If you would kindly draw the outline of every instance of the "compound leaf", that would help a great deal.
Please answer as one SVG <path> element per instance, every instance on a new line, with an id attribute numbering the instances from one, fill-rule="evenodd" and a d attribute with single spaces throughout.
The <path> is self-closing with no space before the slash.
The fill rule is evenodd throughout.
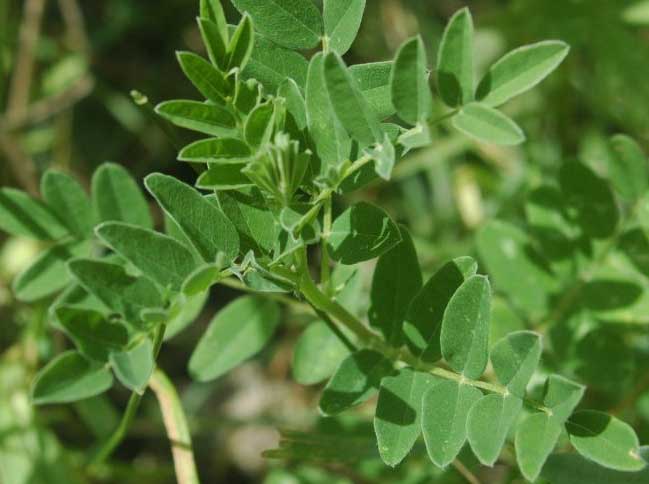
<path id="1" fill-rule="evenodd" d="M 354 42 L 361 24 L 366 4 L 366 0 L 325 0 L 323 8 L 324 31 L 328 39 L 328 44 L 330 49 L 342 55 L 346 53 Z"/>
<path id="2" fill-rule="evenodd" d="M 238 255 L 239 249 L 239 239 L 236 229 L 221 210 L 191 187 L 172 177 L 160 174 L 151 174 L 144 180 L 147 188 L 162 208 L 177 224 L 206 262 L 214 262 L 219 252 L 223 253 L 228 263 Z"/>
<path id="3" fill-rule="evenodd" d="M 276 302 L 256 296 L 244 296 L 229 304 L 219 312 L 211 322 L 208 328 L 201 338 L 190 359 L 189 370 L 193 378 L 202 382 L 214 380 L 258 353 L 271 339 L 279 322 L 280 312 Z"/>
<path id="4" fill-rule="evenodd" d="M 458 289 L 449 302 L 444 313 L 440 338 L 442 354 L 451 367 L 468 378 L 475 379 L 481 376 L 487 364 L 488 358 L 488 345 L 489 325 L 491 306 L 491 290 L 487 277 L 475 275 L 468 278 Z"/>
<path id="5" fill-rule="evenodd" d="M 453 461 L 460 451 L 466 440 L 467 417 L 472 406 L 482 397 L 482 393 L 475 387 L 461 384 L 456 381 L 448 380 L 434 384 L 423 396 L 421 422 L 424 439 L 429 456 L 433 463 L 439 467 L 445 467 Z"/>
<path id="6" fill-rule="evenodd" d="M 512 98 L 532 89 L 558 67 L 568 54 L 570 47 L 562 41 L 549 40 L 521 47 L 511 51 L 494 64 L 480 83 L 477 90 L 477 99 L 486 104 L 493 107 L 498 107 Z"/>
<path id="7" fill-rule="evenodd" d="M 248 13 L 252 18 L 258 31 L 276 44 L 293 49 L 310 49 L 320 42 L 323 28 L 322 19 L 320 12 L 311 0 L 268 0 L 261 2 L 257 0 L 232 0 L 235 7 L 242 13 Z"/>
<path id="8" fill-rule="evenodd" d="M 155 112 L 175 125 L 212 136 L 221 136 L 225 137 L 232 136 L 236 131 L 236 121 L 229 111 L 219 105 L 187 100 L 174 100 L 161 103 L 155 108 Z"/>
<path id="9" fill-rule="evenodd" d="M 454 106 L 466 104 L 472 101 L 474 97 L 474 80 L 473 35 L 474 30 L 471 14 L 468 8 L 463 8 L 454 14 L 447 25 L 440 44 L 437 65 L 438 86 L 442 98 L 447 105 Z"/>
<path id="10" fill-rule="evenodd" d="M 371 350 L 362 350 L 348 356 L 341 363 L 327 384 L 321 397 L 319 405 L 321 412 L 326 415 L 335 415 L 351 407 L 361 404 L 371 397 L 379 388 L 382 378 L 391 373 L 393 369 L 392 363 L 383 355 Z"/>
<path id="11" fill-rule="evenodd" d="M 128 388 L 140 394 L 143 394 L 155 367 L 153 344 L 149 338 L 145 338 L 143 341 L 133 348 L 125 351 L 110 353 L 110 363 L 119 381 Z"/>
<path id="12" fill-rule="evenodd" d="M 558 420 L 546 413 L 534 413 L 529 415 L 518 425 L 515 437 L 515 446 L 518 465 L 522 473 L 529 481 L 534 482 L 538 477 L 542 468 L 548 457 L 554 448 L 562 431 L 562 426 Z"/>
<path id="13" fill-rule="evenodd" d="M 418 36 L 409 40 L 402 45 L 397 53 L 393 66 L 390 80 L 392 101 L 400 118 L 413 126 L 429 118 L 432 114 L 433 100 L 428 81 L 428 74 L 426 53 L 422 38 Z"/>
<path id="14" fill-rule="evenodd" d="M 344 264 L 351 265 L 377 257 L 399 243 L 401 239 L 398 227 L 383 210 L 373 205 L 361 201 L 349 208 L 334 221 L 328 241 L 332 256 L 336 260 Z"/>
<path id="15" fill-rule="evenodd" d="M 95 215 L 88 196 L 77 180 L 65 173 L 54 170 L 46 170 L 41 180 L 41 193 L 48 206 L 52 211 L 66 226 L 78 238 L 84 239 L 92 236 L 92 232 L 95 222 Z"/>
<path id="16" fill-rule="evenodd" d="M 642 469 L 647 465 L 639 453 L 639 442 L 634 430 L 627 424 L 605 413 L 591 410 L 585 410 L 574 413 L 565 425 L 569 434 L 571 443 L 581 455 L 605 467 L 621 471 L 637 471 Z"/>
<path id="17" fill-rule="evenodd" d="M 525 135 L 521 129 L 515 122 L 499 111 L 480 103 L 469 103 L 461 108 L 460 112 L 452 118 L 454 127 L 465 134 L 479 141 L 489 143 L 508 146 L 522 144 L 525 140 Z"/>
<path id="18" fill-rule="evenodd" d="M 387 376 L 382 380 L 374 420 L 374 427 L 378 444 L 379 452 L 384 463 L 393 467 L 400 463 L 411 450 L 421 432 L 422 395 L 436 382 L 436 377 L 430 374 L 416 371 L 411 368 L 404 368 L 394 376 Z"/>
<path id="19" fill-rule="evenodd" d="M 292 363 L 292 370 L 293 376 L 297 382 L 303 385 L 313 385 L 321 382 L 328 378 L 335 372 L 341 361 L 349 355 L 349 350 L 333 331 L 321 320 L 310 324 L 295 344 Z"/>
<path id="20" fill-rule="evenodd" d="M 131 225 L 115 222 L 108 222 L 97 227 L 96 232 L 99 238 L 103 241 L 114 251 L 132 264 L 145 275 L 163 287 L 179 291 L 187 276 L 195 269 L 196 265 L 193 254 L 181 243 L 172 237 L 150 230 Z"/>
<path id="21" fill-rule="evenodd" d="M 20 190 L 9 188 L 0 188 L 0 229 L 12 235 L 22 236 L 39 240 L 56 240 L 66 235 L 68 231 L 52 210 L 39 200 Z"/>
<path id="22" fill-rule="evenodd" d="M 499 381 L 514 395 L 521 398 L 525 395 L 526 388 L 540 360 L 542 349 L 541 336 L 530 331 L 520 331 L 509 334 L 497 342 L 491 349 L 491 362 Z"/>
<path id="23" fill-rule="evenodd" d="M 113 383 L 113 378 L 109 370 L 106 366 L 97 363 L 93 363 L 86 359 L 78 353 L 73 351 L 69 351 L 59 355 L 40 370 L 34 381 L 31 392 L 32 402 L 36 405 L 73 402 L 101 394 L 110 388 Z"/>
<path id="24" fill-rule="evenodd" d="M 371 306 L 368 314 L 371 325 L 379 329 L 387 342 L 398 347 L 403 343 L 403 323 L 411 301 L 416 294 L 421 290 L 423 284 L 421 272 L 414 244 L 406 228 L 400 227 L 401 241 L 379 257 L 373 276 L 370 296 Z"/>
<path id="25" fill-rule="evenodd" d="M 136 182 L 124 167 L 113 163 L 105 163 L 98 168 L 92 178 L 92 193 L 93 203 L 100 222 L 119 221 L 152 229 L 153 223 L 147 202 Z"/>

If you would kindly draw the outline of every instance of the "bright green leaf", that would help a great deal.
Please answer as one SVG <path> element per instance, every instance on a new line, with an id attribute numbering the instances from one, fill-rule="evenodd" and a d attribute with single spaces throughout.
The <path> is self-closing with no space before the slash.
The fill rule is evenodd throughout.
<path id="1" fill-rule="evenodd" d="M 220 34 L 226 43 L 228 39 L 228 26 L 221 2 L 220 0 L 200 0 L 200 17 L 207 19 L 215 23 L 218 27 Z"/>
<path id="2" fill-rule="evenodd" d="M 499 111 L 479 103 L 471 103 L 462 107 L 459 113 L 453 117 L 452 121 L 455 128 L 472 138 L 482 142 L 508 146 L 522 144 L 525 140 L 525 135 L 521 129 L 515 122 Z"/>
<path id="3" fill-rule="evenodd" d="M 328 38 L 328 44 L 330 49 L 343 55 L 349 50 L 355 39 L 361 24 L 366 4 L 366 0 L 325 0 L 323 11 L 324 28 L 325 34 Z"/>
<path id="4" fill-rule="evenodd" d="M 474 40 L 473 35 L 474 31 L 472 17 L 468 8 L 463 8 L 454 14 L 447 26 L 441 41 L 438 54 L 437 69 L 438 85 L 442 98 L 446 104 L 453 107 L 469 103 L 474 99 L 474 65 L 473 46 Z"/>
<path id="5" fill-rule="evenodd" d="M 559 41 L 545 41 L 521 47 L 508 53 L 491 67 L 479 85 L 477 91 L 477 99 L 491 107 L 498 107 L 513 98 L 533 88 L 558 67 L 568 54 L 570 48 L 566 43 Z"/>
<path id="6" fill-rule="evenodd" d="M 154 109 L 158 114 L 172 123 L 177 126 L 189 129 L 212 136 L 221 136 L 225 137 L 232 136 L 236 131 L 236 122 L 232 115 L 224 108 L 216 104 L 209 104 L 197 101 L 181 100 L 174 100 L 161 103 Z"/>
<path id="7" fill-rule="evenodd" d="M 363 201 L 349 208 L 333 222 L 328 241 L 332 256 L 336 260 L 344 264 L 350 265 L 377 257 L 399 243 L 400 239 L 399 228 L 382 209 Z"/>
<path id="8" fill-rule="evenodd" d="M 498 341 L 491 349 L 491 360 L 493 368 L 500 382 L 507 387 L 510 393 L 520 398 L 524 397 L 526 388 L 540 360 L 542 351 L 541 336 L 530 331 L 518 331 L 510 334 Z"/>
<path id="9" fill-rule="evenodd" d="M 208 381 L 216 379 L 258 353 L 271 339 L 279 322 L 280 312 L 277 304 L 270 300 L 255 296 L 246 296 L 238 299 L 221 310 L 212 321 L 200 340 L 190 359 L 189 370 L 193 378 L 199 381 Z"/>
<path id="10" fill-rule="evenodd" d="M 88 361 L 77 352 L 70 351 L 59 355 L 44 367 L 37 375 L 32 387 L 32 402 L 37 405 L 73 402 L 101 394 L 112 386 L 113 380 L 111 373 L 105 366 Z"/>
<path id="11" fill-rule="evenodd" d="M 481 376 L 487 364 L 488 358 L 488 340 L 491 305 L 491 291 L 488 279 L 484 276 L 476 275 L 468 278 L 458 289 L 449 302 L 444 313 L 440 338 L 442 354 L 451 367 L 471 379 L 476 379 Z"/>
<path id="12" fill-rule="evenodd" d="M 223 71 L 227 71 L 228 56 L 227 55 L 228 39 L 227 28 L 224 32 L 217 23 L 206 18 L 198 18 L 198 23 L 202 38 L 211 62 L 216 67 Z"/>
<path id="13" fill-rule="evenodd" d="M 390 81 L 391 87 L 392 101 L 400 118 L 410 124 L 415 125 L 421 121 L 426 121 L 432 114 L 432 96 L 428 82 L 428 73 L 426 53 L 422 38 L 418 36 L 409 40 L 402 45 L 397 53 L 393 66 Z"/>

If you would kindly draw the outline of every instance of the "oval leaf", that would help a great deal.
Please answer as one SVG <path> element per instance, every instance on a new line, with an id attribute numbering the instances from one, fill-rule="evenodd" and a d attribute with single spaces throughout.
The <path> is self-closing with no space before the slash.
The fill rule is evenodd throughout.
<path id="1" fill-rule="evenodd" d="M 95 220 L 95 216 L 89 198 L 78 181 L 65 173 L 54 170 L 47 170 L 41 180 L 41 193 L 48 206 L 73 234 L 82 239 L 91 238 Z"/>
<path id="2" fill-rule="evenodd" d="M 474 100 L 474 69 L 473 46 L 474 40 L 473 35 L 474 31 L 472 17 L 468 8 L 463 8 L 454 14 L 447 25 L 440 44 L 437 65 L 438 86 L 443 101 L 450 106 L 456 106 L 466 104 Z"/>
<path id="3" fill-rule="evenodd" d="M 156 113 L 168 120 L 175 125 L 181 127 L 189 129 L 212 136 L 231 136 L 236 131 L 236 122 L 232 115 L 224 108 L 215 104 L 207 104 L 202 102 L 183 100 L 174 100 L 161 103 L 155 109 Z"/>
<path id="4" fill-rule="evenodd" d="M 293 376 L 296 381 L 303 385 L 313 385 L 323 381 L 331 376 L 344 358 L 349 355 L 349 349 L 324 322 L 319 321 L 310 324 L 295 344 L 292 363 Z"/>
<path id="5" fill-rule="evenodd" d="M 400 118 L 413 126 L 420 122 L 428 119 L 432 115 L 433 101 L 428 81 L 428 72 L 426 52 L 421 36 L 417 36 L 404 43 L 399 50 L 393 65 L 390 82 L 391 86 L 392 101 Z"/>
<path id="6" fill-rule="evenodd" d="M 470 103 L 462 108 L 458 114 L 453 117 L 453 124 L 455 128 L 467 135 L 479 141 L 489 143 L 508 146 L 522 144 L 525 140 L 525 135 L 519 126 L 512 120 L 500 112 L 480 103 Z"/>
<path id="7" fill-rule="evenodd" d="M 355 39 L 361 24 L 366 4 L 366 0 L 324 0 L 323 10 L 324 30 L 328 40 L 328 44 L 330 49 L 342 55 L 348 51 Z"/>
<path id="8" fill-rule="evenodd" d="M 557 443 L 562 430 L 562 426 L 558 420 L 545 413 L 534 413 L 526 417 L 518 426 L 515 437 L 515 446 L 518 465 L 525 478 L 532 482 L 536 481 L 545 462 Z"/>
<path id="9" fill-rule="evenodd" d="M 491 349 L 491 362 L 499 381 L 506 386 L 511 393 L 519 397 L 523 397 L 528 383 L 540 361 L 542 347 L 540 335 L 529 331 L 522 331 L 512 333 L 498 341 Z"/>
<path id="10" fill-rule="evenodd" d="M 153 344 L 149 338 L 145 338 L 141 343 L 128 351 L 114 352 L 110 353 L 110 363 L 119 381 L 128 388 L 140 394 L 143 394 L 155 367 Z"/>

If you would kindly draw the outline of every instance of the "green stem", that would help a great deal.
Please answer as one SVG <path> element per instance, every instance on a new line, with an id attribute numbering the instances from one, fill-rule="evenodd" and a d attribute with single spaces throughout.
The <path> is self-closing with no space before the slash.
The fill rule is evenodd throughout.
<path id="1" fill-rule="evenodd" d="M 325 294 L 332 295 L 330 283 L 330 261 L 327 243 L 328 243 L 328 238 L 331 231 L 332 221 L 332 201 L 330 197 L 325 201 L 324 210 L 323 225 L 321 247 L 321 281 L 320 279 L 321 286 L 324 290 Z"/>
<path id="2" fill-rule="evenodd" d="M 179 397 L 175 387 L 163 371 L 158 368 L 154 372 L 149 383 L 150 388 L 156 395 L 162 415 L 167 435 L 171 444 L 177 483 L 182 484 L 200 484 L 194 457 L 191 438 L 185 414 Z"/>
<path id="3" fill-rule="evenodd" d="M 133 391 L 130 397 L 124 414 L 118 426 L 109 438 L 91 459 L 90 466 L 95 466 L 101 464 L 111 456 L 124 439 L 136 415 L 143 396 L 143 395 Z M 154 360 L 157 360 L 160 350 L 164 340 L 164 334 L 167 326 L 161 323 L 156 330 L 154 338 L 154 348 L 153 352 Z"/>

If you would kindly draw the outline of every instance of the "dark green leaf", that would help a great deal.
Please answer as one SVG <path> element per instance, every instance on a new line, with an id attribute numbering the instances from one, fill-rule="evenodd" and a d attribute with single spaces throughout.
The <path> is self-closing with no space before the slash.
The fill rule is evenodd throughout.
<path id="1" fill-rule="evenodd" d="M 217 207 L 189 186 L 172 177 L 160 174 L 151 174 L 145 180 L 145 185 L 155 198 L 163 209 L 178 225 L 206 262 L 214 262 L 220 251 L 225 255 L 227 262 L 232 261 L 239 253 L 239 239 L 235 227 Z"/>
<path id="2" fill-rule="evenodd" d="M 479 103 L 469 103 L 461 108 L 460 112 L 453 117 L 453 124 L 455 128 L 478 141 L 500 145 L 517 145 L 525 142 L 525 135 L 521 129 L 515 122 L 499 111 Z"/>
<path id="3" fill-rule="evenodd" d="M 98 168 L 92 179 L 92 193 L 93 203 L 100 222 L 119 221 L 141 226 L 147 228 L 153 228 L 153 223 L 147 202 L 137 184 L 125 168 L 119 165 L 111 163 L 105 163 Z"/>
<path id="4" fill-rule="evenodd" d="M 393 368 L 392 363 L 381 354 L 370 350 L 361 350 L 347 357 L 340 365 L 325 387 L 319 403 L 320 410 L 326 415 L 336 415 L 351 407 L 361 404 L 378 391 L 382 378 L 391 373 Z"/>
<path id="5" fill-rule="evenodd" d="M 41 240 L 56 240 L 66 235 L 68 231 L 52 211 L 42 202 L 22 191 L 10 188 L 0 188 L 0 229 L 12 235 L 26 237 Z"/>
<path id="6" fill-rule="evenodd" d="M 199 381 L 209 381 L 217 378 L 256 354 L 267 344 L 274 333 L 279 321 L 280 312 L 278 306 L 273 301 L 254 296 L 245 296 L 228 305 L 217 314 L 200 340 L 190 359 L 189 370 L 193 378 Z"/>
<path id="7" fill-rule="evenodd" d="M 442 98 L 447 105 L 454 106 L 466 104 L 472 101 L 474 97 L 474 67 L 473 46 L 474 40 L 473 35 L 474 31 L 472 18 L 468 8 L 463 8 L 450 19 L 443 36 L 439 49 L 437 67 L 438 86 Z"/>
<path id="8" fill-rule="evenodd" d="M 173 238 L 153 231 L 122 223 L 110 222 L 100 225 L 96 230 L 98 237 L 102 240 L 114 251 L 132 264 L 145 275 L 163 287 L 179 291 L 186 277 L 195 269 L 196 265 L 193 254 L 184 245 Z"/>
<path id="9" fill-rule="evenodd" d="M 82 239 L 91 237 L 95 221 L 95 215 L 88 196 L 77 180 L 62 172 L 48 169 L 44 174 L 41 180 L 41 193 L 48 206 L 52 211 L 66 226 L 74 235 Z"/>
<path id="10" fill-rule="evenodd" d="M 400 463 L 411 450 L 421 432 L 422 399 L 424 394 L 436 381 L 436 377 L 428 373 L 418 372 L 410 368 L 403 368 L 397 375 L 385 377 L 381 383 L 374 421 L 374 426 L 378 444 L 379 452 L 384 463 L 393 467 Z"/>
<path id="11" fill-rule="evenodd" d="M 400 227 L 401 242 L 379 257 L 373 277 L 370 297 L 371 301 L 371 306 L 368 314 L 371 325 L 379 329 L 383 335 L 385 340 L 398 348 L 403 342 L 403 333 L 402 326 L 411 301 L 416 294 L 421 290 L 423 283 L 421 272 L 414 245 L 406 227 Z"/>
<path id="12" fill-rule="evenodd" d="M 390 80 L 392 101 L 400 118 L 414 126 L 421 121 L 425 121 L 432 115 L 432 97 L 428 81 L 428 73 L 426 53 L 422 38 L 418 36 L 407 41 L 400 47 L 393 66 Z"/>
<path id="13" fill-rule="evenodd" d="M 400 235 L 398 227 L 383 210 L 373 205 L 361 202 L 349 208 L 334 221 L 328 241 L 332 256 L 336 260 L 344 264 L 350 265 L 377 257 L 399 243 Z"/>
<path id="14" fill-rule="evenodd" d="M 455 381 L 447 380 L 433 385 L 423 396 L 421 422 L 423 434 L 428 454 L 433 463 L 439 467 L 444 467 L 453 462 L 466 441 L 466 424 L 469 411 L 474 404 L 482 397 L 482 393 L 474 387 L 461 384 Z"/>
<path id="15" fill-rule="evenodd" d="M 184 100 L 174 100 L 161 103 L 155 109 L 157 113 L 177 126 L 189 129 L 212 136 L 221 136 L 225 137 L 232 136 L 236 131 L 236 121 L 227 109 L 215 104 L 209 104 L 201 102 Z"/>
<path id="16" fill-rule="evenodd" d="M 459 288 L 449 302 L 444 313 L 440 338 L 442 354 L 451 367 L 471 379 L 476 379 L 481 376 L 488 362 L 488 345 L 489 325 L 491 309 L 491 290 L 487 277 L 476 275 L 468 278 Z"/>
<path id="17" fill-rule="evenodd" d="M 342 55 L 348 51 L 355 39 L 361 24 L 366 3 L 366 0 L 325 0 L 323 10 L 324 30 L 328 40 L 328 45 L 330 49 Z"/>
<path id="18" fill-rule="evenodd" d="M 323 28 L 321 14 L 311 0 L 268 0 L 261 2 L 257 0 L 234 0 L 232 2 L 239 11 L 249 13 L 254 21 L 256 29 L 272 41 L 284 47 L 295 49 L 308 49 L 316 46 L 320 40 Z"/>
<path id="19" fill-rule="evenodd" d="M 310 324 L 297 341 L 294 348 L 292 363 L 292 371 L 294 379 L 302 385 L 311 385 L 319 383 L 331 376 L 344 358 L 349 355 L 349 350 L 333 331 L 321 320 Z"/>
<path id="20" fill-rule="evenodd" d="M 32 387 L 32 402 L 37 405 L 72 402 L 88 398 L 102 393 L 109 389 L 113 383 L 112 375 L 106 367 L 99 364 L 89 362 L 78 353 L 70 351 L 58 356 L 42 369 L 37 375 Z"/>

